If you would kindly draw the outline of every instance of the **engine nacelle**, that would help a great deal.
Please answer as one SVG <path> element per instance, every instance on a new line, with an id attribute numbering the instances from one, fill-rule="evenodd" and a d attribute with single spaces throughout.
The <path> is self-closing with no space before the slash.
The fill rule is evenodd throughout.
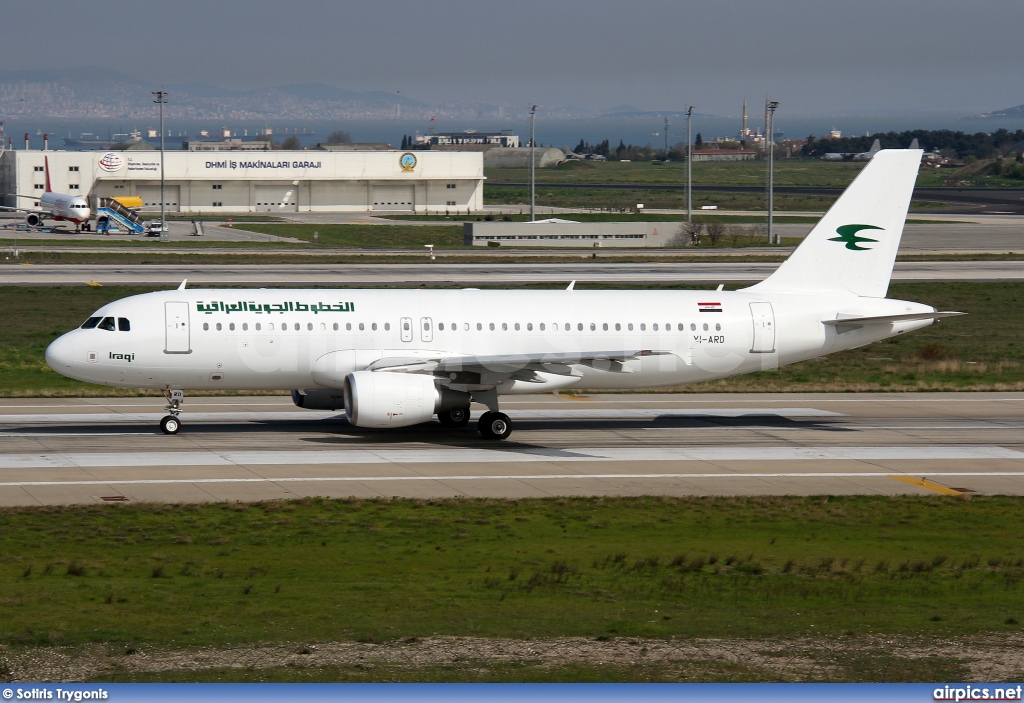
<path id="1" fill-rule="evenodd" d="M 428 421 L 436 412 L 470 406 L 470 396 L 466 393 L 437 388 L 431 375 L 384 372 L 358 371 L 346 375 L 344 383 L 344 403 L 349 423 L 359 427 L 382 428 L 410 426 Z"/>
<path id="2" fill-rule="evenodd" d="M 344 408 L 344 397 L 342 391 L 338 390 L 312 390 L 303 392 L 296 390 L 292 390 L 291 395 L 293 402 L 297 407 L 314 410 L 336 410 Z"/>
<path id="3" fill-rule="evenodd" d="M 25 217 L 25 223 L 30 227 L 37 227 L 43 225 L 43 217 L 36 213 L 28 213 Z"/>

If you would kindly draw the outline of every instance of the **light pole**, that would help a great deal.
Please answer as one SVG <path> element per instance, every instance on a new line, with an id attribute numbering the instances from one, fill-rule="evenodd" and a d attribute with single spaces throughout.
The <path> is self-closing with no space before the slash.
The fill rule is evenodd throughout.
<path id="1" fill-rule="evenodd" d="M 687 223 L 692 222 L 692 150 L 691 121 L 693 106 L 689 106 L 687 110 L 687 147 L 686 151 L 687 169 Z"/>
<path id="2" fill-rule="evenodd" d="M 534 104 L 530 109 L 530 143 L 531 149 L 530 176 L 531 180 L 530 191 L 530 218 L 531 222 L 535 221 L 535 114 L 538 106 Z"/>
<path id="3" fill-rule="evenodd" d="M 163 106 L 166 102 L 167 92 L 162 90 L 151 92 L 156 98 L 153 102 L 159 105 L 160 137 L 160 176 L 161 180 L 160 195 L 161 206 L 160 231 L 160 240 L 166 240 L 165 197 L 164 143 L 164 136 Z"/>
<path id="4" fill-rule="evenodd" d="M 774 207 L 773 196 L 774 173 L 773 170 L 774 148 L 774 127 L 773 123 L 774 113 L 779 105 L 778 101 L 769 101 L 767 104 L 767 132 L 769 160 L 768 175 L 768 235 L 769 243 L 781 243 L 781 236 L 778 242 L 775 241 L 773 229 L 773 211 Z"/>

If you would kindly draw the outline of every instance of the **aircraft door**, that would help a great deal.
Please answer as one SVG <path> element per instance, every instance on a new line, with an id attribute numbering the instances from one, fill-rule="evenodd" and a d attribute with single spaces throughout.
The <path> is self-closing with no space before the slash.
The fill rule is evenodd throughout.
<path id="1" fill-rule="evenodd" d="M 408 317 L 401 317 L 400 323 L 401 341 L 406 342 L 411 342 L 413 338 L 412 319 Z"/>
<path id="2" fill-rule="evenodd" d="M 432 319 L 428 317 L 420 318 L 421 341 L 426 342 L 432 342 L 432 338 L 433 326 Z"/>
<path id="3" fill-rule="evenodd" d="M 750 303 L 753 325 L 753 341 L 751 353 L 771 353 L 775 351 L 775 323 L 772 305 L 766 302 Z"/>
<path id="4" fill-rule="evenodd" d="M 165 302 L 165 353 L 172 354 L 186 354 L 191 353 L 190 342 L 189 310 L 189 302 Z"/>

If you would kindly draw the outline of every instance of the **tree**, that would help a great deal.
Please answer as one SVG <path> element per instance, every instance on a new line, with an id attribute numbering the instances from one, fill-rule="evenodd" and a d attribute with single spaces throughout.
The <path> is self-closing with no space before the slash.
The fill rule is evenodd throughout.
<path id="1" fill-rule="evenodd" d="M 683 227 L 693 246 L 699 246 L 702 232 L 704 228 L 704 223 L 700 221 L 695 220 L 688 223 L 684 223 Z"/>
<path id="2" fill-rule="evenodd" d="M 403 134 L 401 145 L 401 149 L 404 150 L 408 149 L 408 136 Z"/>
<path id="3" fill-rule="evenodd" d="M 714 221 L 710 221 L 706 223 L 705 230 L 708 238 L 712 246 L 716 246 L 718 242 L 723 236 L 725 232 L 725 226 L 722 222 Z"/>
<path id="4" fill-rule="evenodd" d="M 698 132 L 695 139 L 694 144 L 695 149 L 701 149 L 703 145 L 702 133 Z"/>
<path id="5" fill-rule="evenodd" d="M 286 138 L 280 147 L 284 150 L 301 150 L 302 147 L 300 139 L 297 136 L 293 135 Z"/>
<path id="6" fill-rule="evenodd" d="M 351 136 L 347 131 L 341 130 L 337 130 L 332 132 L 331 132 L 327 139 L 327 144 L 346 144 L 351 143 Z"/>

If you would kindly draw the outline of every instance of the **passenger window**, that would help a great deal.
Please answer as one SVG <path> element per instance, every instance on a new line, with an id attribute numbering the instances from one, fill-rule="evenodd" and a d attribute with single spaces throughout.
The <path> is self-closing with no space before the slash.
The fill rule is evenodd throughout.
<path id="1" fill-rule="evenodd" d="M 221 331 L 222 329 L 222 323 L 218 323 L 220 322 L 216 323 L 216 329 L 217 331 Z"/>
<path id="2" fill-rule="evenodd" d="M 493 322 L 489 324 L 489 327 L 490 331 L 494 331 L 495 329 L 495 325 Z"/>
<path id="3" fill-rule="evenodd" d="M 242 329 L 243 331 L 247 331 L 248 329 L 248 323 L 242 323 Z"/>
<path id="4" fill-rule="evenodd" d="M 104 317 L 100 323 L 98 324 L 98 328 L 109 331 L 115 331 L 115 323 L 113 317 Z"/>
<path id="5" fill-rule="evenodd" d="M 371 330 L 376 332 L 377 328 L 377 323 L 375 322 L 371 324 Z M 402 326 L 407 329 L 408 327 L 408 323 L 407 323 Z"/>
<path id="6" fill-rule="evenodd" d="M 93 329 L 98 325 L 102 318 L 100 317 L 90 317 L 82 324 L 81 329 Z"/>
<path id="7" fill-rule="evenodd" d="M 515 331 L 520 331 L 520 323 L 515 323 L 514 327 Z"/>
<path id="8" fill-rule="evenodd" d="M 578 331 L 582 331 L 583 329 L 583 325 L 582 323 L 578 323 L 577 327 Z"/>
<path id="9" fill-rule="evenodd" d="M 590 330 L 592 331 L 596 331 L 596 324 L 594 323 L 590 323 Z"/>
<path id="10" fill-rule="evenodd" d="M 533 324 L 531 323 L 527 323 L 527 331 L 532 331 L 533 329 Z"/>
<path id="11" fill-rule="evenodd" d="M 470 325 L 467 321 L 467 323 L 463 323 L 463 326 L 465 331 L 469 331 L 470 327 Z"/>
<path id="12" fill-rule="evenodd" d="M 320 323 L 320 330 L 322 331 L 326 331 L 326 324 L 324 323 Z"/>
<path id="13" fill-rule="evenodd" d="M 445 327 L 444 323 L 442 322 L 443 323 L 439 323 L 438 327 L 439 331 L 444 331 Z"/>
<path id="14" fill-rule="evenodd" d="M 130 331 L 130 321 L 126 318 L 118 318 L 118 330 L 126 332 Z"/>
<path id="15" fill-rule="evenodd" d="M 570 331 L 571 329 L 571 324 L 569 323 L 565 323 L 564 327 L 565 331 Z"/>
<path id="16" fill-rule="evenodd" d="M 483 328 L 482 323 L 477 322 L 476 327 L 477 331 L 482 331 Z"/>
<path id="17" fill-rule="evenodd" d="M 604 323 L 602 326 L 603 331 L 608 331 L 609 327 L 607 323 Z"/>
<path id="18" fill-rule="evenodd" d="M 333 329 L 334 331 L 338 331 L 339 329 L 339 324 L 337 323 L 333 323 Z"/>
<path id="19" fill-rule="evenodd" d="M 268 323 L 268 331 L 274 331 L 274 323 L 270 322 L 272 323 Z"/>
<path id="20" fill-rule="evenodd" d="M 352 324 L 350 323 L 346 323 L 346 331 L 351 331 L 352 329 Z"/>
<path id="21" fill-rule="evenodd" d="M 615 331 L 621 331 L 621 325 L 620 323 L 616 323 L 615 326 Z"/>
<path id="22" fill-rule="evenodd" d="M 508 327 L 507 323 L 502 323 L 502 329 L 503 331 L 507 331 Z"/>
<path id="23" fill-rule="evenodd" d="M 646 331 L 646 325 L 645 323 L 641 323 L 640 326 L 640 330 L 642 331 Z"/>
<path id="24" fill-rule="evenodd" d="M 309 331 L 313 330 L 313 324 L 311 323 L 307 323 L 307 330 Z"/>
<path id="25" fill-rule="evenodd" d="M 684 329 L 684 325 L 683 323 L 679 323 L 678 326 L 678 331 L 683 331 Z"/>
<path id="26" fill-rule="evenodd" d="M 703 329 L 704 331 L 708 331 L 709 327 L 707 323 L 706 323 L 704 324 L 703 325 Z"/>
<path id="27" fill-rule="evenodd" d="M 360 331 L 364 331 L 365 328 L 364 323 L 360 322 L 358 325 L 359 332 Z"/>
<path id="28" fill-rule="evenodd" d="M 716 323 L 715 327 L 716 331 L 721 331 L 721 325 L 722 324 Z"/>
<path id="29" fill-rule="evenodd" d="M 628 331 L 633 331 L 633 323 L 628 323 L 627 328 Z"/>
<path id="30" fill-rule="evenodd" d="M 545 331 L 545 325 L 544 323 L 540 323 L 539 328 L 540 331 Z"/>
<path id="31" fill-rule="evenodd" d="M 653 331 L 658 331 L 658 324 L 656 323 L 655 322 L 652 326 Z"/>
<path id="32" fill-rule="evenodd" d="M 204 321 L 203 325 L 203 329 L 204 331 L 208 331 L 209 329 L 209 323 L 205 323 Z"/>
<path id="33" fill-rule="evenodd" d="M 403 331 L 409 331 L 411 330 L 411 326 L 410 322 L 407 321 L 402 323 L 402 327 Z M 376 329 L 376 324 L 374 324 L 373 329 Z"/>
<path id="34" fill-rule="evenodd" d="M 229 329 L 230 331 L 234 331 L 235 329 L 235 322 L 234 324 L 233 322 L 229 324 Z"/>
<path id="35" fill-rule="evenodd" d="M 384 323 L 384 329 L 385 331 L 389 331 L 390 329 L 390 324 L 391 323 L 388 322 Z"/>
<path id="36" fill-rule="evenodd" d="M 287 331 L 288 329 L 288 323 L 282 323 L 281 326 L 281 330 L 283 331 Z M 270 329 L 273 329 L 273 325 L 271 323 Z"/>
<path id="37" fill-rule="evenodd" d="M 255 329 L 256 331 L 260 331 L 261 329 L 261 323 L 255 323 Z"/>
<path id="38" fill-rule="evenodd" d="M 690 329 L 691 331 L 695 331 L 696 330 L 696 326 L 695 323 L 691 323 L 690 325 Z"/>
<path id="39" fill-rule="evenodd" d="M 300 324 L 299 323 L 295 323 L 294 325 L 294 329 L 295 331 L 299 331 L 301 328 Z"/>

